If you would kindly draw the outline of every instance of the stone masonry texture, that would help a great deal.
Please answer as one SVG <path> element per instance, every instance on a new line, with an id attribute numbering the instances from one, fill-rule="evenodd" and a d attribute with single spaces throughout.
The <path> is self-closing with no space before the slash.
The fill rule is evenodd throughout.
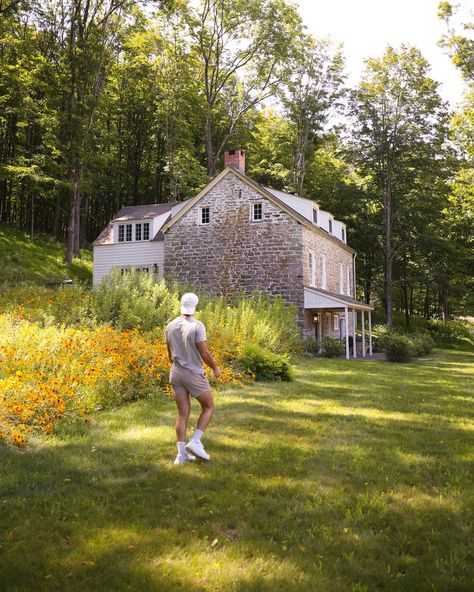
<path id="1" fill-rule="evenodd" d="M 164 273 L 184 284 L 190 284 L 210 292 L 226 295 L 241 289 L 247 293 L 259 288 L 273 295 L 281 295 L 286 303 L 296 305 L 300 324 L 304 328 L 304 285 L 309 286 L 308 249 L 326 255 L 327 277 L 327 289 L 337 294 L 339 290 L 339 261 L 352 266 L 352 254 L 318 231 L 307 228 L 243 181 L 230 171 L 193 207 L 166 232 L 164 237 L 165 263 Z M 263 221 L 251 221 L 253 203 L 263 203 Z M 201 208 L 209 207 L 210 224 L 200 224 Z"/>

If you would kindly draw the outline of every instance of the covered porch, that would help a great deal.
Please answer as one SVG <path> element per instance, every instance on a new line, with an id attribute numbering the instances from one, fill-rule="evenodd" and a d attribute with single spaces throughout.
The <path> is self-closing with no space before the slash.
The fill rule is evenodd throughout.
<path id="1" fill-rule="evenodd" d="M 357 332 L 360 318 L 361 336 L 361 348 L 360 355 L 364 357 L 373 355 L 372 342 L 372 320 L 371 315 L 373 307 L 364 303 L 356 301 L 347 296 L 337 295 L 313 288 L 304 287 L 305 333 L 310 335 L 310 330 L 320 344 L 323 338 L 327 335 L 345 342 L 345 353 L 346 359 L 357 358 Z M 352 339 L 352 353 L 350 346 Z"/>

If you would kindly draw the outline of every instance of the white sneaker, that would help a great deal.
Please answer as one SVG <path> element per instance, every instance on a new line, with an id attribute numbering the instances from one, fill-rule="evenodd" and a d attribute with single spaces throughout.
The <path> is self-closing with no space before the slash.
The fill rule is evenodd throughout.
<path id="1" fill-rule="evenodd" d="M 187 453 L 184 455 L 178 453 L 175 459 L 174 464 L 177 465 L 183 464 L 187 462 L 194 462 L 196 459 L 196 457 Z"/>
<path id="2" fill-rule="evenodd" d="M 191 439 L 187 445 L 186 444 L 186 449 L 190 450 L 192 452 L 197 456 L 203 460 L 207 460 L 206 461 L 210 460 L 210 456 L 205 450 L 201 442 L 202 441 L 198 441 Z"/>

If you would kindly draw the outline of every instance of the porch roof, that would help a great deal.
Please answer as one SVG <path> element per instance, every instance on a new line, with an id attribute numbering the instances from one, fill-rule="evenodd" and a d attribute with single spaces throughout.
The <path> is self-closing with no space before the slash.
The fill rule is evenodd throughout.
<path id="1" fill-rule="evenodd" d="M 360 311 L 370 311 L 374 310 L 374 307 L 365 303 L 353 299 L 343 295 L 336 295 L 325 291 L 310 287 L 304 287 L 304 309 L 341 309 L 348 308 Z"/>

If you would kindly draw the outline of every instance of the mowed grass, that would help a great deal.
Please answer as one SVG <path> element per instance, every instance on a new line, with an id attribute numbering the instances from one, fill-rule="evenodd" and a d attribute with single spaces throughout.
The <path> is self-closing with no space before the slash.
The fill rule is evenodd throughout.
<path id="1" fill-rule="evenodd" d="M 471 348 L 438 351 L 423 360 L 401 365 L 375 361 L 298 360 L 296 383 L 265 383 L 219 391 L 215 418 L 205 440 L 212 462 L 174 467 L 174 401 L 163 397 L 138 402 L 62 428 L 55 436 L 22 450 L 1 449 L 0 513 L 0 588 L 5 591 L 180 591 L 404 591 L 472 591 L 474 587 L 474 410 L 473 403 L 474 353 Z M 199 410 L 193 405 L 193 424 Z"/>
<path id="2" fill-rule="evenodd" d="M 81 253 L 81 259 L 74 259 L 72 263 L 68 264 L 64 262 L 66 249 L 64 244 L 59 243 L 45 236 L 36 237 L 32 242 L 28 234 L 4 225 L 0 225 L 0 283 L 7 282 L 11 285 L 17 283 L 28 282 L 43 283 L 70 279 L 84 283 L 92 283 L 92 253 L 84 249 Z"/>

